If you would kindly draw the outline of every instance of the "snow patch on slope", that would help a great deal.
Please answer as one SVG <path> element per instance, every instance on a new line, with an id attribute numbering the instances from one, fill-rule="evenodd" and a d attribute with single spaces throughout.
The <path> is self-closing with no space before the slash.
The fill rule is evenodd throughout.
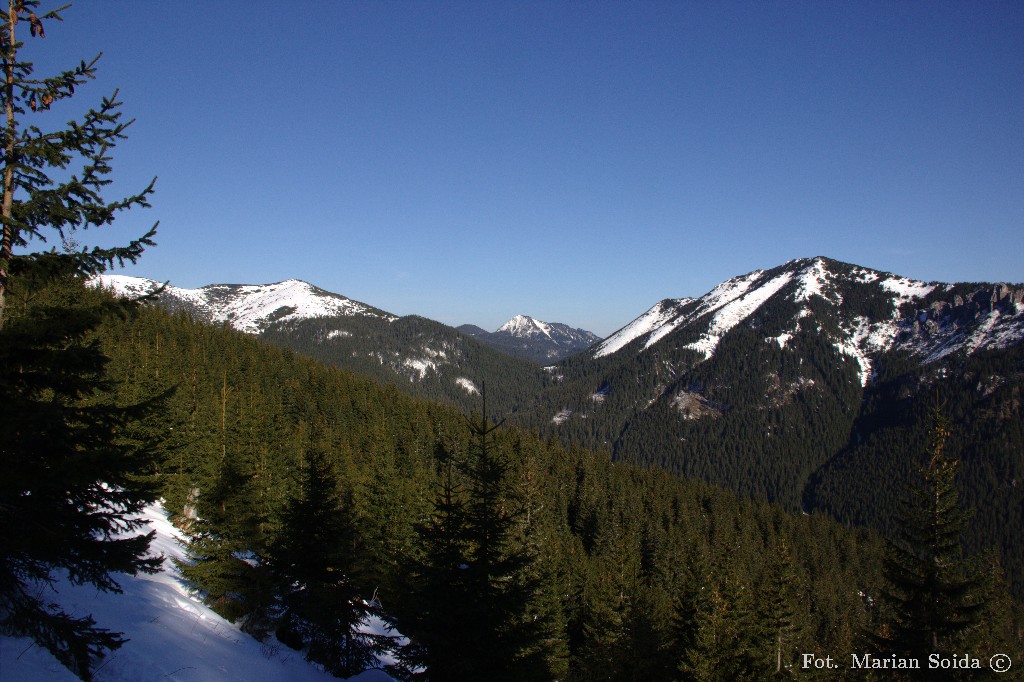
<path id="1" fill-rule="evenodd" d="M 479 395 L 480 393 L 479 388 L 470 379 L 463 377 L 456 378 L 456 384 L 465 390 L 469 395 Z"/>
<path id="2" fill-rule="evenodd" d="M 891 277 L 880 282 L 880 286 L 886 290 L 896 295 L 896 302 L 897 308 L 902 303 L 923 298 L 935 289 L 935 285 L 929 284 L 919 281 L 901 277 Z"/>
<path id="3" fill-rule="evenodd" d="M 744 320 L 766 301 L 792 280 L 793 272 L 786 272 L 747 293 L 748 286 L 739 290 L 740 294 L 720 307 L 713 317 L 706 333 L 702 334 L 700 339 L 686 346 L 709 357 L 713 354 L 722 336 Z"/>
<path id="4" fill-rule="evenodd" d="M 858 316 L 853 321 L 852 327 L 843 329 L 846 338 L 836 341 L 834 345 L 839 352 L 855 359 L 859 366 L 858 374 L 861 385 L 866 386 L 872 375 L 873 367 L 872 358 L 886 351 L 894 344 L 898 328 L 898 323 L 896 318 L 876 322 L 872 322 L 864 316 Z"/>
<path id="5" fill-rule="evenodd" d="M 120 275 L 102 275 L 92 280 L 95 284 L 111 291 L 116 295 L 121 297 L 136 298 L 152 292 L 162 286 L 159 282 L 143 278 Z"/>
<path id="6" fill-rule="evenodd" d="M 982 350 L 1006 348 L 1019 343 L 1024 339 L 1024 310 L 1007 315 L 997 309 L 987 313 L 969 333 L 965 330 L 956 330 L 947 332 L 930 341 L 911 339 L 899 345 L 925 356 L 924 363 L 936 361 L 961 350 L 969 355 Z"/>
<path id="7" fill-rule="evenodd" d="M 556 425 L 561 425 L 570 418 L 574 411 L 570 409 L 563 409 L 554 415 L 551 421 Z"/>
<path id="8" fill-rule="evenodd" d="M 678 307 L 694 300 L 689 298 L 669 299 L 660 302 L 621 329 L 610 336 L 596 347 L 594 351 L 594 358 L 609 355 L 623 348 L 634 340 L 661 328 L 672 320 L 677 314 Z"/>
<path id="9" fill-rule="evenodd" d="M 437 371 L 437 364 L 430 360 L 413 358 L 407 358 L 403 360 L 402 365 L 416 372 L 421 380 L 425 378 L 428 372 L 432 370 Z M 413 377 L 410 377 L 410 381 L 412 381 Z"/>
<path id="10" fill-rule="evenodd" d="M 815 296 L 835 302 L 841 302 L 835 292 L 828 292 L 827 287 L 832 275 L 825 266 L 824 260 L 817 258 L 801 272 L 797 281 L 797 289 L 794 295 L 794 301 L 806 301 Z"/>
<path id="11" fill-rule="evenodd" d="M 74 615 L 92 614 L 99 626 L 123 633 L 128 640 L 120 649 L 108 654 L 93 676 L 96 682 L 156 682 L 162 680 L 197 682 L 328 682 L 337 679 L 304 660 L 302 654 L 277 644 L 272 638 L 264 645 L 243 632 L 194 598 L 171 562 L 171 557 L 184 558 L 180 533 L 169 522 L 163 508 L 153 505 L 142 514 L 156 534 L 150 549 L 166 557 L 163 572 L 154 575 L 118 576 L 124 594 L 100 593 L 90 586 L 73 586 L 65 579 L 58 580 L 55 591 L 46 596 Z M 73 681 L 78 679 L 49 654 L 25 638 L 0 637 L 0 677 L 21 682 Z M 362 682 L 384 682 L 392 679 L 380 670 L 364 672 L 350 679 Z M 365 624 L 367 631 L 380 629 L 379 621 Z"/>

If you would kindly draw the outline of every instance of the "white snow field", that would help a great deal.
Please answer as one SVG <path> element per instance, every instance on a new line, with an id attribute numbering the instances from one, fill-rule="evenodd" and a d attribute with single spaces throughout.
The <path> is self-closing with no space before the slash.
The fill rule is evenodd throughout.
<path id="1" fill-rule="evenodd" d="M 94 675 L 96 682 L 322 682 L 338 680 L 304 659 L 302 654 L 279 644 L 272 637 L 264 644 L 244 633 L 194 598 L 179 578 L 170 557 L 183 558 L 184 552 L 178 541 L 180 534 L 169 522 L 163 509 L 155 504 L 147 509 L 144 516 L 157 533 L 150 548 L 166 557 L 164 571 L 155 575 L 117 576 L 123 590 L 122 594 L 101 593 L 88 586 L 72 586 L 65 580 L 58 580 L 57 591 L 47 596 L 73 615 L 92 614 L 98 626 L 122 633 L 129 641 L 101 661 Z M 72 682 L 78 678 L 46 651 L 25 638 L 0 637 L 0 679 L 4 682 Z M 381 670 L 370 670 L 349 679 L 361 682 L 392 682 L 392 678 Z M 380 623 L 373 623 L 366 626 L 380 632 Z"/>

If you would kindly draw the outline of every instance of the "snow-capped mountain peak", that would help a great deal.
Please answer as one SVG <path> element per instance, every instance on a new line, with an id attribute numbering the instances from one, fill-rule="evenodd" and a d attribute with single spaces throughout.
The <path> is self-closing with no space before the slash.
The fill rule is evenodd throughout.
<path id="1" fill-rule="evenodd" d="M 395 317 L 352 299 L 320 289 L 302 280 L 290 279 L 277 283 L 258 285 L 214 284 L 192 290 L 168 285 L 160 297 L 175 307 L 186 308 L 201 318 L 214 323 L 227 323 L 242 332 L 257 334 L 274 324 L 291 322 L 313 318 L 344 316 L 365 316 L 395 319 Z M 92 280 L 95 285 L 110 289 L 119 294 L 134 297 L 156 290 L 161 284 L 152 280 L 121 275 L 102 275 Z"/>
<path id="2" fill-rule="evenodd" d="M 723 282 L 699 298 L 665 299 L 591 350 L 596 359 L 630 348 L 641 354 L 672 334 L 677 346 L 696 351 L 706 359 L 713 356 L 722 338 L 742 323 L 758 328 L 765 338 L 784 348 L 803 329 L 827 334 L 835 349 L 858 362 L 861 384 L 868 383 L 874 357 L 896 346 L 929 362 L 961 350 L 969 354 L 984 348 L 1001 348 L 1024 341 L 1024 288 L 1005 285 L 959 285 L 928 283 L 818 257 L 794 260 L 771 270 L 757 270 Z"/>
<path id="3" fill-rule="evenodd" d="M 491 334 L 473 325 L 461 325 L 459 330 L 509 354 L 530 359 L 543 364 L 557 361 L 563 358 L 586 349 L 601 339 L 587 330 L 574 328 L 562 323 L 540 321 L 529 316 L 520 314 L 515 316 Z"/>
<path id="4" fill-rule="evenodd" d="M 545 322 L 537 320 L 529 316 L 519 314 L 515 316 L 495 331 L 496 334 L 505 333 L 511 336 L 519 338 L 529 338 L 541 335 L 551 338 L 552 326 Z"/>

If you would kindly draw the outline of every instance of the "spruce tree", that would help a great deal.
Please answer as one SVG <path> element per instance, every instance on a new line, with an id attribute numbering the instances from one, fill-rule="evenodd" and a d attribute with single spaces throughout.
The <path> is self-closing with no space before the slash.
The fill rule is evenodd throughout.
<path id="1" fill-rule="evenodd" d="M 470 548 L 467 533 L 468 521 L 462 486 L 458 479 L 454 454 L 439 444 L 435 450 L 439 471 L 433 511 L 425 521 L 416 526 L 421 548 L 412 563 L 409 592 L 400 607 L 403 613 L 398 620 L 399 627 L 411 640 L 400 652 L 400 669 L 393 672 L 406 679 L 447 680 L 454 682 L 473 679 L 481 672 L 473 668 L 472 651 L 466 643 L 474 636 L 470 629 L 477 626 L 474 616 L 476 605 L 467 573 Z"/>
<path id="2" fill-rule="evenodd" d="M 797 577 L 790 550 L 786 542 L 782 540 L 771 552 L 767 559 L 765 570 L 758 588 L 757 615 L 760 626 L 759 636 L 767 646 L 768 656 L 758 655 L 758 664 L 763 665 L 767 661 L 765 668 L 780 675 L 794 659 L 793 644 L 799 632 L 797 609 L 798 593 Z"/>
<path id="3" fill-rule="evenodd" d="M 413 573 L 413 588 L 419 600 L 416 611 L 397 624 L 413 640 L 403 657 L 409 677 L 455 682 L 459 680 L 550 680 L 552 666 L 558 666 L 548 624 L 534 616 L 547 611 L 542 605 L 544 572 L 537 570 L 536 557 L 520 532 L 525 506 L 512 481 L 508 450 L 496 443 L 498 427 L 479 414 L 469 420 L 471 443 L 459 479 L 455 460 L 446 450 L 440 450 L 441 479 L 431 520 L 419 527 L 423 553 Z"/>
<path id="4" fill-rule="evenodd" d="M 124 406 L 117 401 L 116 388 L 106 377 L 107 358 L 89 335 L 106 310 L 119 306 L 103 292 L 87 289 L 79 279 L 62 280 L 32 287 L 31 302 L 22 298 L 23 288 L 31 285 L 19 274 L 8 307 L 8 323 L 0 334 L 0 464 L 5 474 L 0 479 L 0 631 L 33 638 L 85 680 L 95 660 L 121 644 L 121 637 L 97 627 L 91 618 L 74 618 L 52 603 L 47 588 L 54 583 L 54 570 L 63 569 L 73 584 L 90 584 L 102 591 L 120 592 L 114 573 L 155 572 L 163 560 L 147 557 L 150 534 L 139 534 L 146 524 L 136 516 L 157 494 L 149 477 L 160 449 L 152 428 L 136 428 L 140 423 L 159 424 L 160 399 Z"/>
<path id="5" fill-rule="evenodd" d="M 958 461 L 945 456 L 945 445 L 952 431 L 948 420 L 938 407 L 933 412 L 928 462 L 919 471 L 921 482 L 912 490 L 913 499 L 905 508 L 900 537 L 891 544 L 885 564 L 886 585 L 883 596 L 892 616 L 875 638 L 880 654 L 917 659 L 922 667 L 921 674 L 931 680 L 947 673 L 927 669 L 927 657 L 933 653 L 953 655 L 964 652 L 960 649 L 983 607 L 982 576 L 962 555 L 961 536 L 967 520 L 967 513 L 959 507 L 955 482 Z"/>
<path id="6" fill-rule="evenodd" d="M 74 232 L 111 223 L 122 210 L 147 205 L 152 183 L 138 195 L 108 202 L 101 195 L 110 170 L 108 151 L 123 137 L 127 123 L 121 122 L 116 94 L 63 129 L 45 132 L 26 121 L 75 94 L 75 88 L 94 77 L 96 59 L 49 78 L 34 78 L 32 65 L 21 57 L 24 35 L 40 40 L 59 11 L 38 14 L 35 0 L 9 0 L 0 12 L 0 53 L 5 77 L 0 89 L 4 118 L 0 131 L 0 181 L 2 185 L 0 251 L 0 467 L 5 471 L 0 483 L 0 632 L 30 636 L 86 680 L 96 659 L 124 641 L 87 618 L 72 617 L 50 602 L 47 591 L 56 569 L 63 569 L 72 583 L 93 585 L 102 591 L 119 591 L 113 572 L 157 571 L 161 559 L 146 557 L 150 536 L 138 533 L 143 524 L 132 518 L 156 493 L 140 476 L 149 470 L 155 448 L 138 436 L 148 430 L 131 426 L 153 416 L 154 402 L 120 405 L 93 332 L 106 315 L 129 306 L 85 288 L 84 279 L 117 262 L 134 261 L 151 242 L 155 228 L 123 248 L 77 248 Z M 54 237 L 63 241 L 64 251 L 29 251 Z"/>
<path id="7" fill-rule="evenodd" d="M 17 260 L 22 268 L 58 265 L 80 276 L 99 273 L 116 263 L 135 262 L 146 246 L 152 246 L 156 225 L 143 236 L 123 247 L 82 249 L 58 261 L 42 257 L 53 253 L 14 253 L 19 249 L 56 238 L 75 246 L 74 232 L 111 224 L 122 210 L 148 205 L 148 197 L 154 190 L 155 179 L 138 194 L 108 202 L 101 195 L 111 171 L 109 151 L 123 138 L 131 121 L 122 121 L 117 92 L 64 129 L 46 131 L 23 121 L 74 95 L 77 87 L 94 78 L 98 56 L 52 77 L 34 78 L 32 63 L 21 60 L 19 54 L 25 45 L 17 38 L 26 27 L 33 38 L 42 39 L 50 19 L 62 20 L 59 9 L 37 16 L 38 0 L 8 0 L 7 12 L 0 11 L 0 45 L 5 81 L 0 87 L 5 119 L 0 138 L 2 149 L 2 189 L 0 251 L 0 328 L 4 324 L 12 271 Z"/>
<path id="8" fill-rule="evenodd" d="M 346 677 L 362 672 L 371 663 L 374 646 L 372 638 L 361 634 L 357 628 L 370 609 L 363 601 L 353 578 L 357 562 L 353 546 L 355 531 L 352 525 L 351 512 L 339 493 L 337 478 L 327 457 L 316 448 L 307 452 L 298 492 L 290 498 L 285 509 L 277 539 L 271 544 L 269 561 L 280 601 L 279 612 L 276 616 L 278 638 L 285 643 L 305 650 L 307 659 L 321 664 L 333 674 Z"/>

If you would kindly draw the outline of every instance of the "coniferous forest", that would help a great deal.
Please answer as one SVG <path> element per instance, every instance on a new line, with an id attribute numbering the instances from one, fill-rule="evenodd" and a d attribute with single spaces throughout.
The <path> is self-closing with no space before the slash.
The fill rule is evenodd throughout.
<path id="1" fill-rule="evenodd" d="M 19 117 L 73 93 L 95 66 L 89 62 L 49 80 L 32 80 L 31 67 L 17 60 L 16 23 L 36 38 L 55 14 L 36 15 L 31 0 L 9 0 L 2 38 L 8 81 L 5 89 L 3 242 L 0 269 L 0 634 L 32 637 L 84 680 L 132 633 L 112 633 L 91 618 L 71 615 L 39 596 L 56 570 L 105 592 L 118 590 L 118 575 L 158 570 L 136 513 L 159 498 L 189 539 L 187 558 L 177 569 L 203 600 L 254 637 L 279 642 L 342 678 L 376 665 L 381 651 L 395 654 L 388 671 L 397 680 L 757 680 L 800 676 L 809 679 L 893 679 L 855 666 L 829 669 L 808 661 L 967 654 L 985 662 L 994 653 L 1023 651 L 1020 603 L 1012 598 L 998 554 L 962 542 L 970 511 L 957 492 L 957 433 L 940 407 L 929 413 L 914 485 L 900 492 L 891 539 L 820 513 L 795 513 L 789 498 L 770 503 L 670 471 L 612 459 L 610 452 L 566 442 L 503 421 L 508 405 L 488 403 L 486 389 L 472 412 L 432 401 L 234 331 L 86 286 L 88 278 L 153 247 L 153 230 L 122 248 L 84 250 L 70 237 L 78 228 L 107 226 L 122 210 L 146 206 L 153 187 L 114 201 L 102 198 L 111 145 L 125 136 L 115 97 L 54 136 L 18 124 Z M 982 679 L 988 670 L 924 670 L 921 679 Z M 357 626 L 371 613 L 393 626 L 395 635 L 369 635 Z M 42 236 L 62 237 L 62 250 L 31 251 Z M 64 178 L 72 158 L 85 163 L 80 175 Z M 736 443 L 748 452 L 760 447 L 754 436 Z M 841 479 L 838 474 L 819 487 L 824 497 Z"/>
<path id="2" fill-rule="evenodd" d="M 352 626 L 370 610 L 381 614 L 409 639 L 393 676 L 411 679 L 491 679 L 504 670 L 510 679 L 759 679 L 787 672 L 832 678 L 837 672 L 800 669 L 802 653 L 816 653 L 841 658 L 868 650 L 903 619 L 888 595 L 899 589 L 885 543 L 872 532 L 845 527 L 823 515 L 800 515 L 666 472 L 613 462 L 608 454 L 564 445 L 423 400 L 240 334 L 148 306 L 108 317 L 88 337 L 88 345 L 105 355 L 105 388 L 88 401 L 125 410 L 116 443 L 145 442 L 155 445 L 127 486 L 159 496 L 192 538 L 183 574 L 215 609 L 257 637 L 277 639 L 342 676 L 372 662 L 374 651 L 395 644 L 357 634 Z M 952 652 L 966 646 L 978 655 L 1020 645 L 1018 604 L 1009 598 L 997 561 L 983 557 L 954 564 L 971 590 L 949 590 L 963 625 L 943 634 Z M 87 309 L 111 305 L 106 295 L 71 279 L 42 287 L 35 301 L 62 300 Z M 904 627 L 926 627 L 928 613 Z"/>

